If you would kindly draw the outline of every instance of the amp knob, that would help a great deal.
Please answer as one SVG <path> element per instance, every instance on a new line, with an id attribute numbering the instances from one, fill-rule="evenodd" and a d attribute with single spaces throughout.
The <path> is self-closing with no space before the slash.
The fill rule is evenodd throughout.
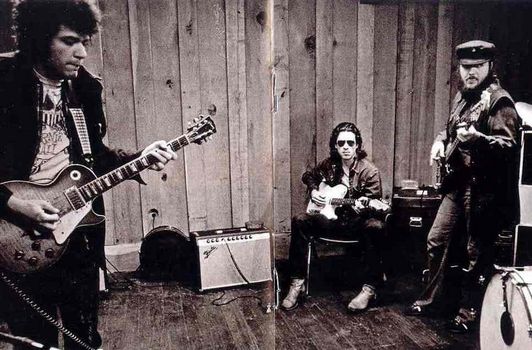
<path id="1" fill-rule="evenodd" d="M 38 262 L 38 261 L 37 257 L 31 257 L 28 261 L 28 263 L 32 266 L 36 266 Z"/>

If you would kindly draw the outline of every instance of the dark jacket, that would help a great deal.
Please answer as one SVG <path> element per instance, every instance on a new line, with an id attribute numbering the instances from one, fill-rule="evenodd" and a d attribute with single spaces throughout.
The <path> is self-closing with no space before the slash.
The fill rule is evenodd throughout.
<path id="1" fill-rule="evenodd" d="M 505 219 L 511 222 L 517 220 L 518 210 L 518 193 L 517 189 L 519 150 L 519 138 L 520 122 L 511 97 L 507 91 L 501 88 L 498 82 L 488 81 L 482 87 L 473 92 L 465 94 L 458 92 L 454 99 L 446 130 L 435 139 L 447 144 L 452 143 L 456 137 L 456 124 L 469 108 L 480 101 L 482 91 L 490 85 L 492 91 L 488 108 L 481 113 L 474 126 L 482 135 L 477 141 L 460 144 L 456 157 L 450 160 L 450 164 L 453 171 L 447 180 L 446 193 L 471 184 L 472 193 L 479 197 L 492 197 Z"/>
<path id="2" fill-rule="evenodd" d="M 350 188 L 347 196 L 350 198 L 356 198 L 362 196 L 366 196 L 370 198 L 381 198 L 382 194 L 380 174 L 376 166 L 371 162 L 365 158 L 356 161 L 350 172 Z M 305 172 L 302 177 L 302 181 L 308 187 L 309 193 L 314 189 L 318 189 L 321 182 L 323 181 L 328 185 L 332 187 L 341 183 L 343 172 L 341 163 L 333 161 L 330 157 L 321 162 L 314 168 Z"/>
<path id="3" fill-rule="evenodd" d="M 18 55 L 0 61 L 0 182 L 12 180 L 28 180 L 39 147 L 41 129 L 38 122 L 37 103 L 37 85 L 38 81 L 33 72 L 32 66 Z M 99 79 L 82 67 L 79 72 L 78 77 L 69 82 L 65 81 L 63 87 L 63 100 L 71 107 L 82 107 L 85 115 L 94 161 L 93 169 L 97 175 L 101 175 L 136 157 L 139 153 L 128 153 L 121 150 L 112 150 L 105 145 L 102 140 L 106 131 L 106 123 L 102 105 L 102 85 Z M 71 163 L 83 164 L 89 166 L 82 156 L 81 145 L 71 118 L 66 117 L 67 131 L 70 141 L 69 151 Z M 91 234 L 90 237 L 96 237 L 89 245 L 99 252 L 99 259 L 103 259 L 103 242 L 104 228 L 102 224 L 88 230 L 96 230 L 98 234 Z M 7 202 L 12 193 L 6 188 L 0 185 L 0 217 L 6 209 Z M 94 203 L 93 207 L 98 213 L 104 214 L 103 200 L 99 197 Z"/>
<path id="4" fill-rule="evenodd" d="M 19 56 L 0 61 L 0 182 L 11 180 L 27 180 L 38 150 L 41 130 L 38 122 L 37 107 L 37 80 L 30 65 L 26 65 Z M 78 77 L 72 81 L 71 89 L 66 81 L 63 86 L 64 98 L 71 107 L 74 101 L 83 108 L 92 149 L 95 161 L 94 166 L 95 172 L 100 175 L 134 158 L 137 154 L 125 152 L 121 150 L 112 150 L 105 145 L 102 140 L 106 131 L 106 123 L 102 105 L 102 85 L 99 79 L 94 76 L 82 67 L 79 72 Z M 88 165 L 82 157 L 81 146 L 71 118 L 67 118 L 67 130 L 70 140 L 69 152 L 72 163 Z M 10 194 L 5 188 L 0 186 L 0 215 L 4 209 Z"/>
<path id="5" fill-rule="evenodd" d="M 366 158 L 362 158 L 355 162 L 349 172 L 349 180 L 350 186 L 346 198 L 357 198 L 363 196 L 380 199 L 382 196 L 381 180 L 379 171 L 375 165 Z M 341 161 L 335 161 L 331 158 L 327 158 L 321 162 L 315 167 L 305 172 L 302 177 L 302 181 L 308 188 L 308 194 L 315 189 L 319 189 L 320 182 L 324 182 L 331 187 L 342 183 L 343 171 Z M 336 213 L 339 217 L 339 221 L 348 221 L 357 216 L 353 209 L 349 206 L 336 207 Z M 366 212 L 365 215 L 374 216 L 372 212 Z"/>

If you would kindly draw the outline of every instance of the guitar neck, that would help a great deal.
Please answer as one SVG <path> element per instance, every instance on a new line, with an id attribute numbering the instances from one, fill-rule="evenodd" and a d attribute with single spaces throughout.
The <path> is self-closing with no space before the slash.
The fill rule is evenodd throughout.
<path id="1" fill-rule="evenodd" d="M 331 205 L 337 206 L 348 205 L 355 205 L 357 201 L 357 199 L 351 198 L 334 198 L 332 199 L 331 200 Z"/>
<path id="2" fill-rule="evenodd" d="M 480 101 L 476 103 L 473 107 L 470 108 L 470 112 L 467 118 L 467 121 L 465 121 L 468 127 L 479 118 L 480 113 L 477 113 L 478 108 L 482 107 L 483 103 L 484 103 L 482 99 Z M 449 147 L 445 155 L 445 160 L 447 164 L 449 160 L 454 153 L 459 143 L 460 142 L 458 138 L 455 138 L 452 143 Z"/>
<path id="3" fill-rule="evenodd" d="M 445 163 L 448 163 L 451 157 L 454 153 L 457 147 L 459 142 L 458 138 L 454 139 L 452 144 L 449 147 L 447 151 L 446 153 L 445 151 Z"/>
<path id="4" fill-rule="evenodd" d="M 109 172 L 82 186 L 78 189 L 87 203 L 105 192 L 126 180 L 131 178 L 137 175 L 144 170 L 159 161 L 154 155 L 149 153 L 133 160 L 112 171 Z M 168 145 L 173 151 L 177 151 L 190 143 L 186 133 L 168 143 Z"/>

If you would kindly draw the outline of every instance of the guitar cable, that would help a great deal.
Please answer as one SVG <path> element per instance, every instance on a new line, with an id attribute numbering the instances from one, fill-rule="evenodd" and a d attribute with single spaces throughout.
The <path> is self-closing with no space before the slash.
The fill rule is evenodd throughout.
<path id="1" fill-rule="evenodd" d="M 217 302 L 225 296 L 226 292 L 224 290 L 220 296 L 211 301 L 211 304 L 215 306 L 221 306 L 229 304 L 239 299 L 248 298 L 253 298 L 258 300 L 259 307 L 261 307 L 266 313 L 270 313 L 273 305 L 269 304 L 264 305 L 263 300 L 259 297 L 255 295 L 248 295 L 238 296 L 231 299 L 227 301 L 221 302 Z M 251 283 L 246 277 L 239 267 L 239 266 L 235 259 L 227 242 L 224 243 L 228 251 L 233 264 L 239 274 L 244 281 L 249 285 Z"/>
<path id="2" fill-rule="evenodd" d="M 29 348 L 29 347 L 33 348 L 53 350 L 61 350 L 58 348 L 49 346 L 45 346 L 45 345 L 37 342 L 29 338 L 25 337 L 16 336 L 8 333 L 2 332 L 0 332 L 0 340 L 3 341 L 10 343 L 14 345 L 24 345 L 24 348 Z"/>
<path id="3" fill-rule="evenodd" d="M 232 259 L 233 264 L 237 270 L 237 271 L 242 278 L 246 283 L 246 284 L 250 284 L 249 280 L 247 279 L 239 267 L 239 266 L 234 257 L 229 246 L 228 242 L 226 240 L 225 244 L 228 251 L 230 255 L 231 261 Z"/>
<path id="4" fill-rule="evenodd" d="M 31 297 L 18 287 L 16 283 L 9 278 L 4 272 L 0 270 L 0 277 L 9 288 L 19 296 L 22 301 L 23 301 L 42 317 L 49 323 L 55 327 L 62 333 L 71 339 L 79 345 L 84 348 L 88 350 L 99 350 L 93 347 L 92 347 L 79 338 L 79 337 L 69 330 L 60 322 L 39 306 Z"/>
<path id="5" fill-rule="evenodd" d="M 111 273 L 107 267 L 106 268 L 106 269 L 108 273 L 106 275 L 109 280 L 112 280 L 113 286 L 113 288 L 108 288 L 116 291 L 117 290 L 126 290 L 130 289 L 135 285 L 134 281 L 130 278 L 126 276 L 123 275 L 119 278 L 112 275 L 116 273 L 122 274 L 122 271 L 117 268 L 110 260 L 106 255 L 105 260 L 107 265 L 108 264 L 114 269 L 114 273 Z"/>

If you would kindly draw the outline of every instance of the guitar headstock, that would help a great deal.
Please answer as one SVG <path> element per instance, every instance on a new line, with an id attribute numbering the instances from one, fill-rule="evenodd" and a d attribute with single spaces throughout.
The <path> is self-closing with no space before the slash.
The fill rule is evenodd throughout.
<path id="1" fill-rule="evenodd" d="M 203 141 L 208 137 L 216 133 L 216 127 L 214 122 L 210 116 L 205 116 L 201 115 L 193 121 L 193 122 L 187 129 L 187 136 L 190 142 L 193 142 L 199 144 Z"/>

